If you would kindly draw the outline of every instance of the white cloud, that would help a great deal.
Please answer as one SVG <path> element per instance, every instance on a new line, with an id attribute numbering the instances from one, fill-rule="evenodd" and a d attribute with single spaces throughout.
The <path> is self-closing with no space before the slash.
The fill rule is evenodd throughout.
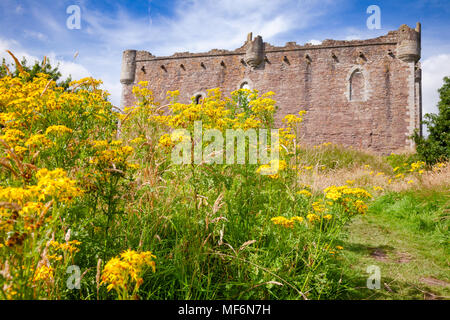
<path id="1" fill-rule="evenodd" d="M 24 12 L 24 9 L 23 8 L 20 4 L 16 7 L 15 12 L 18 14 L 20 14 Z"/>
<path id="2" fill-rule="evenodd" d="M 422 63 L 422 68 L 423 72 L 422 77 L 422 85 L 423 107 L 423 114 L 428 113 L 438 113 L 437 105 L 439 100 L 439 95 L 437 90 L 442 87 L 443 83 L 443 78 L 446 76 L 450 77 L 450 54 L 441 54 L 439 55 L 432 56 L 426 59 Z"/>
<path id="3" fill-rule="evenodd" d="M 62 75 L 62 78 L 67 78 L 70 74 L 72 77 L 72 79 L 79 79 L 84 77 L 91 76 L 91 74 L 86 67 L 80 64 L 73 61 L 68 61 L 57 57 L 54 52 L 51 52 L 46 55 L 49 59 L 53 67 L 57 66 Z M 4 52 L 9 49 L 16 57 L 20 62 L 24 56 L 28 63 L 26 64 L 32 64 L 36 61 L 41 61 L 43 57 L 39 58 L 29 53 L 25 50 L 22 47 L 17 41 L 12 40 L 8 40 L 0 38 L 0 59 L 5 57 L 6 63 L 10 64 L 14 64 L 12 57 L 8 53 Z"/>
<path id="4" fill-rule="evenodd" d="M 66 77 L 71 76 L 73 80 L 80 79 L 86 77 L 92 76 L 88 69 L 82 65 L 73 61 L 69 61 L 62 59 L 58 58 L 54 52 L 52 52 L 48 55 L 49 61 L 50 59 L 51 64 L 55 66 L 58 65 L 58 68 L 61 73 L 63 78 L 68 78 Z"/>
<path id="5" fill-rule="evenodd" d="M 23 33 L 26 38 L 31 38 L 36 39 L 41 41 L 45 41 L 48 40 L 48 37 L 44 34 L 43 33 L 30 30 L 25 30 Z"/>
<path id="6" fill-rule="evenodd" d="M 178 1 L 174 6 L 175 10 L 172 17 L 151 17 L 151 24 L 148 17 L 137 19 L 128 15 L 125 9 L 120 9 L 115 17 L 105 17 L 104 13 L 85 10 L 84 18 L 87 24 L 86 32 L 97 36 L 112 47 L 133 48 L 145 46 L 156 55 L 165 55 L 174 53 L 174 49 L 180 51 L 191 51 L 196 52 L 209 50 L 214 48 L 227 49 L 234 49 L 241 46 L 245 41 L 247 33 L 252 31 L 254 35 L 261 35 L 265 40 L 269 40 L 284 32 L 294 29 L 302 29 L 313 23 L 317 17 L 325 13 L 326 4 L 331 2 L 330 0 L 320 1 L 291 1 L 285 0 L 262 2 L 258 0 L 230 0 L 226 1 L 208 0 L 193 0 L 189 1 Z"/>
<path id="7" fill-rule="evenodd" d="M 28 62 L 34 63 L 35 60 L 41 60 L 36 57 L 32 55 L 25 51 L 17 41 L 13 40 L 9 40 L 0 38 L 0 59 L 5 58 L 7 64 L 14 64 L 14 60 L 12 58 L 6 51 L 7 50 L 11 51 L 16 57 L 19 61 L 22 60 L 22 57 L 25 57 Z"/>
<path id="8" fill-rule="evenodd" d="M 322 44 L 322 41 L 314 39 L 311 40 L 306 43 L 308 43 L 314 45 L 318 45 Z"/>
<path id="9" fill-rule="evenodd" d="M 385 35 L 389 31 L 397 29 L 400 26 L 392 25 L 394 26 L 388 25 L 384 25 L 382 29 L 378 29 L 370 30 L 364 25 L 364 26 L 360 28 L 352 27 L 348 27 L 344 29 L 341 36 L 338 35 L 338 37 L 343 37 L 341 38 L 348 41 L 355 40 L 370 39 Z"/>
<path id="10" fill-rule="evenodd" d="M 361 36 L 360 35 L 352 34 L 353 35 L 349 35 L 345 37 L 345 40 L 349 41 L 354 40 L 361 40 Z"/>

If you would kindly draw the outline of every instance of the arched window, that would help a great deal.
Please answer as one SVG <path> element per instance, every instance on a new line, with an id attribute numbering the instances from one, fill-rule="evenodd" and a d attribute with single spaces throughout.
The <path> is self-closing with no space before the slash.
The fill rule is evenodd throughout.
<path id="1" fill-rule="evenodd" d="M 241 90 L 242 89 L 246 89 L 251 90 L 251 88 L 248 82 L 246 81 L 244 82 L 240 85 Z"/>
<path id="2" fill-rule="evenodd" d="M 349 82 L 350 80 L 349 89 L 349 100 L 352 101 L 361 101 L 365 100 L 365 82 L 363 74 L 360 69 L 356 69 L 351 76 Z"/>
<path id="3" fill-rule="evenodd" d="M 204 99 L 205 99 L 207 95 L 206 94 L 204 91 L 198 91 L 190 95 L 191 101 L 196 104 L 201 104 Z"/>
<path id="4" fill-rule="evenodd" d="M 196 104 L 200 104 L 202 102 L 203 98 L 202 94 L 197 94 L 195 97 L 195 102 Z"/>

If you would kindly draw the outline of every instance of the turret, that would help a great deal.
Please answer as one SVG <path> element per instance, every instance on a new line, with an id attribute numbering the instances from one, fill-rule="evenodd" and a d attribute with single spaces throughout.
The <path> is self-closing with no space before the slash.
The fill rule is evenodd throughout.
<path id="1" fill-rule="evenodd" d="M 397 54 L 398 58 L 404 61 L 409 62 L 416 62 L 420 60 L 421 54 L 421 24 L 417 23 L 415 30 L 406 25 L 401 26 L 398 31 L 398 37 Z"/>
<path id="2" fill-rule="evenodd" d="M 136 59 L 136 50 L 127 50 L 123 52 L 122 63 L 120 81 L 123 84 L 129 84 L 133 83 L 135 79 Z"/>
<path id="3" fill-rule="evenodd" d="M 257 36 L 253 41 L 251 32 L 248 36 L 247 40 L 247 44 L 248 46 L 246 51 L 245 60 L 246 64 L 247 64 L 253 68 L 257 67 L 259 65 L 263 62 L 264 58 L 264 44 L 261 36 Z"/>

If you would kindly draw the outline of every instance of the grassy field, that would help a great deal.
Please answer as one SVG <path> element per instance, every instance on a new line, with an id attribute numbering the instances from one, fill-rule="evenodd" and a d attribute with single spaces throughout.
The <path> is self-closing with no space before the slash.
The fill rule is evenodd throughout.
<path id="1" fill-rule="evenodd" d="M 346 236 L 341 243 L 346 249 L 341 261 L 344 282 L 349 284 L 348 291 L 343 294 L 341 298 L 358 299 L 450 299 L 449 246 L 448 220 L 449 216 L 449 189 L 424 190 L 416 189 L 398 193 L 391 192 L 376 199 L 370 207 L 367 215 L 359 217 L 348 226 Z M 366 288 L 366 268 L 370 265 L 378 265 L 381 270 L 381 290 L 370 290 Z"/>
<path id="2" fill-rule="evenodd" d="M 448 272 L 450 264 L 449 228 L 450 196 L 450 175 L 448 170 L 442 170 L 437 173 L 429 172 L 414 184 L 404 180 L 387 183 L 395 165 L 415 156 L 406 154 L 393 157 L 381 157 L 365 152 L 331 145 L 320 148 L 311 148 L 303 151 L 302 158 L 308 163 L 314 163 L 317 168 L 324 166 L 325 170 L 318 170 L 315 174 L 300 177 L 301 182 L 309 182 L 318 190 L 333 183 L 344 184 L 350 180 L 360 186 L 382 186 L 383 190 L 374 199 L 369 206 L 367 214 L 355 218 L 345 229 L 337 243 L 345 249 L 334 263 L 334 281 L 341 284 L 332 292 L 339 299 L 450 299 L 450 273 Z M 379 290 L 368 289 L 366 284 L 369 273 L 365 270 L 372 265 L 379 266 L 381 273 L 381 286 Z"/>

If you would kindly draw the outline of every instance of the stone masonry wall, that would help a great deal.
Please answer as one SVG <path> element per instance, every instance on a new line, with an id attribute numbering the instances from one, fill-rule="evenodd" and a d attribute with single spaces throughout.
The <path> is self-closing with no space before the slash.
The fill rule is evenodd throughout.
<path id="1" fill-rule="evenodd" d="M 414 146 L 409 138 L 415 129 L 420 129 L 421 108 L 420 35 L 420 24 L 414 29 L 404 25 L 397 30 L 375 39 L 351 41 L 324 40 L 321 45 L 298 45 L 291 41 L 283 47 L 276 47 L 262 41 L 261 37 L 252 38 L 251 34 L 244 45 L 234 51 L 212 50 L 206 53 L 177 53 L 169 57 L 156 57 L 145 51 L 126 50 L 123 57 L 121 81 L 123 85 L 122 106 L 130 106 L 135 101 L 130 89 L 140 81 L 147 80 L 156 100 L 165 104 L 166 91 L 171 90 L 180 90 L 180 102 L 189 102 L 192 96 L 205 95 L 207 89 L 220 87 L 226 96 L 246 83 L 253 89 L 258 89 L 260 93 L 275 91 L 279 109 L 276 115 L 277 123 L 287 114 L 307 110 L 302 128 L 303 143 L 314 144 L 329 142 L 366 149 L 385 154 Z"/>

